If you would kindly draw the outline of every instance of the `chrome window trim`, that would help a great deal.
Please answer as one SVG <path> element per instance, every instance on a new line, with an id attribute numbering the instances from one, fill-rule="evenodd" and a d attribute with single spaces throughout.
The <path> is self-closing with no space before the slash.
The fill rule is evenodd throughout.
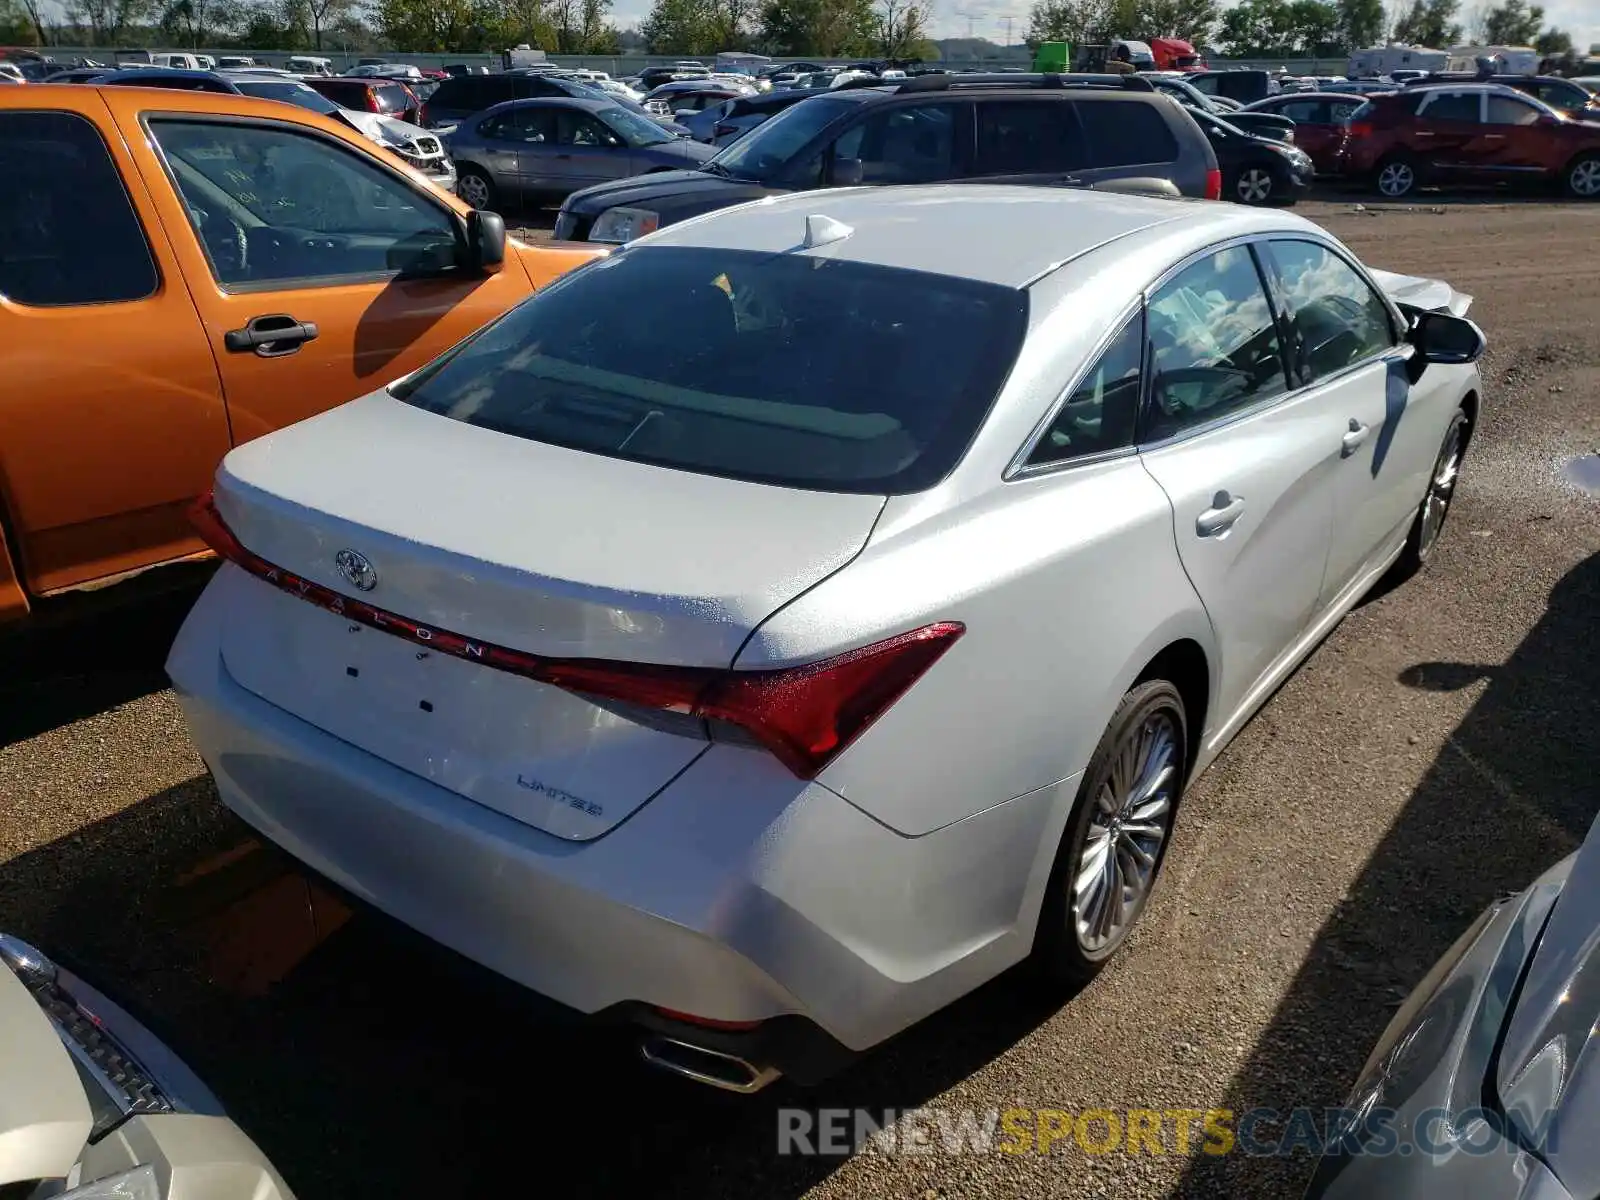
<path id="1" fill-rule="evenodd" d="M 1126 327 L 1129 321 L 1142 314 L 1145 298 L 1142 293 L 1123 308 L 1107 333 L 1097 342 L 1080 367 L 1048 407 L 1002 473 L 1002 481 L 1008 482 L 1018 478 L 1030 478 L 1072 467 L 1127 456 L 1136 452 L 1136 442 L 1120 447 L 1051 462 L 1028 465 L 1028 461 L 1040 440 L 1046 435 L 1064 406 Z M 1146 390 L 1146 373 L 1143 350 L 1141 346 L 1139 406 L 1142 411 Z"/>

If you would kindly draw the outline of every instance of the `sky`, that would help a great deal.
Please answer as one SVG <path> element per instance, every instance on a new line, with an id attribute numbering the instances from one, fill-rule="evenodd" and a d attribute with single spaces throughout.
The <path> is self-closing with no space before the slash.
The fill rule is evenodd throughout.
<path id="1" fill-rule="evenodd" d="M 931 0 L 934 7 L 932 29 L 934 37 L 974 36 L 1004 43 L 1007 38 L 1007 17 L 1011 18 L 1011 39 L 1016 42 L 1022 41 L 1027 25 L 1031 0 Z M 1585 52 L 1591 43 L 1600 42 L 1600 4 L 1595 0 L 1543 0 L 1547 25 L 1554 25 L 1570 33 L 1579 52 Z M 620 25 L 627 26 L 642 19 L 651 6 L 649 0 L 616 0 L 613 17 Z M 1465 13 L 1476 7 L 1474 0 L 1463 0 L 1461 11 Z"/>

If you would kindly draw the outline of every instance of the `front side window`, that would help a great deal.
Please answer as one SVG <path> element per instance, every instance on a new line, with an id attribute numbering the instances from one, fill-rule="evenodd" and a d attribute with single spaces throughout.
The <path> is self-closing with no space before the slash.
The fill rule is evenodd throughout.
<path id="1" fill-rule="evenodd" d="M 159 281 L 154 260 L 117 168 L 95 126 L 80 116 L 58 112 L 0 112 L 0 295 L 21 305 L 48 306 L 118 303 L 145 298 L 156 292 Z"/>
<path id="2" fill-rule="evenodd" d="M 453 216 L 414 188 L 348 149 L 285 128 L 152 118 L 148 127 L 167 163 L 219 283 L 229 285 L 439 271 L 455 262 L 458 229 Z"/>
<path id="3" fill-rule="evenodd" d="M 1081 136 L 1070 104 L 1048 101 L 981 102 L 977 106 L 977 155 L 973 173 L 980 175 L 1037 174 L 1063 173 L 1084 168 L 1085 162 Z"/>
<path id="4" fill-rule="evenodd" d="M 1299 240 L 1273 240 L 1266 245 L 1266 256 L 1277 279 L 1285 315 L 1290 363 L 1300 383 L 1312 383 L 1394 347 L 1395 334 L 1387 304 L 1348 262 L 1322 244 Z"/>
<path id="5" fill-rule="evenodd" d="M 944 103 L 915 106 L 895 106 L 879 109 L 843 135 L 834 143 L 832 177 L 837 181 L 855 176 L 855 170 L 841 171 L 841 164 L 853 161 L 860 162 L 858 183 L 879 185 L 925 183 L 949 180 L 957 174 L 955 127 L 956 106 Z"/>
<path id="6" fill-rule="evenodd" d="M 986 416 L 1025 337 L 1027 293 L 998 285 L 837 259 L 704 248 L 639 246 L 592 263 L 545 288 L 478 335 L 391 391 L 414 406 L 512 436 L 684 470 L 828 491 L 903 494 L 931 487 L 955 465 Z M 632 320 L 637 312 L 671 312 L 672 321 Z M 938 370 L 926 369 L 930 346 L 939 347 Z"/>
<path id="7" fill-rule="evenodd" d="M 655 122 L 628 109 L 620 106 L 612 106 L 597 112 L 597 118 L 611 130 L 623 138 L 630 146 L 638 148 L 674 142 L 676 139 Z"/>
<path id="8" fill-rule="evenodd" d="M 1537 107 L 1524 101 L 1503 96 L 1492 95 L 1487 97 L 1486 122 L 1493 125 L 1527 126 L 1536 124 L 1542 114 Z"/>
<path id="9" fill-rule="evenodd" d="M 825 97 L 813 97 L 786 109 L 731 145 L 711 160 L 708 169 L 740 178 L 761 181 L 777 176 L 791 167 L 797 155 L 831 123 L 848 113 L 857 110 L 857 102 Z"/>
<path id="10" fill-rule="evenodd" d="M 1148 304 L 1147 335 L 1151 357 L 1151 408 L 1143 440 L 1158 441 L 1283 393 L 1287 388 L 1276 325 L 1259 272 L 1247 246 L 1236 246 L 1219 251 L 1187 267 L 1153 294 Z"/>
<path id="11" fill-rule="evenodd" d="M 563 108 L 555 112 L 557 135 L 556 140 L 559 145 L 583 148 L 613 148 L 622 145 L 622 139 L 587 113 Z"/>
<path id="12" fill-rule="evenodd" d="M 1139 404 L 1144 340 L 1143 313 L 1135 314 L 1113 339 L 1087 374 L 1080 380 L 1028 457 L 1027 466 L 1043 465 L 1125 448 L 1133 445 Z"/>

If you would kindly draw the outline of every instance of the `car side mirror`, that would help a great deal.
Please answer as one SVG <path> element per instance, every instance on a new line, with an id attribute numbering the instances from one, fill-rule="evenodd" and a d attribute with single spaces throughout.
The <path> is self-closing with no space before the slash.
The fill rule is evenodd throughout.
<path id="1" fill-rule="evenodd" d="M 840 158 L 834 160 L 832 166 L 832 183 L 836 186 L 845 187 L 860 186 L 864 178 L 864 165 L 861 159 L 854 158 Z"/>
<path id="2" fill-rule="evenodd" d="M 1486 339 L 1477 325 L 1468 319 L 1444 312 L 1425 311 L 1417 314 L 1407 334 L 1407 341 L 1415 348 L 1416 354 L 1413 359 L 1412 382 L 1417 381 L 1427 364 L 1456 365 L 1470 364 L 1479 360 L 1486 348 Z"/>
<path id="3" fill-rule="evenodd" d="M 674 111 L 673 115 L 674 119 L 680 121 L 697 115 L 696 110 L 687 108 Z"/>
<path id="4" fill-rule="evenodd" d="M 467 214 L 466 223 L 467 235 L 467 265 L 469 269 L 481 274 L 494 274 L 500 270 L 504 262 L 507 236 L 504 218 L 499 214 L 491 211 L 474 209 Z"/>

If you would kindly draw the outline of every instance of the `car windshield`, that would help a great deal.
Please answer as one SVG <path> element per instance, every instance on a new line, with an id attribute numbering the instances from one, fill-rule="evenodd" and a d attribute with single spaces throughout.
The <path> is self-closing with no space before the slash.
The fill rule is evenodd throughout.
<path id="1" fill-rule="evenodd" d="M 424 370 L 391 388 L 394 396 L 429 411 L 517 437 L 691 471 L 826 491 L 891 494 L 925 490 L 950 471 L 981 424 L 1022 344 L 1027 322 L 1026 292 L 993 284 L 811 255 L 645 245 L 600 259 L 550 285 Z M 925 370 L 927 346 L 940 347 L 939 371 Z M 630 320 L 637 311 L 671 315 L 664 319 Z"/>
<path id="2" fill-rule="evenodd" d="M 600 111 L 597 115 L 614 131 L 623 137 L 629 145 L 636 148 L 674 142 L 674 136 L 666 132 L 659 124 L 620 105 L 612 105 Z"/>
<path id="3" fill-rule="evenodd" d="M 336 114 L 340 107 L 311 88 L 297 82 L 254 79 L 236 79 L 235 84 L 244 95 L 291 103 L 324 115 Z"/>
<path id="4" fill-rule="evenodd" d="M 841 99 L 817 97 L 796 104 L 780 112 L 729 146 L 709 162 L 708 166 L 735 177 L 759 181 L 769 179 L 785 169 L 816 135 L 831 123 L 854 108 L 854 102 Z"/>

